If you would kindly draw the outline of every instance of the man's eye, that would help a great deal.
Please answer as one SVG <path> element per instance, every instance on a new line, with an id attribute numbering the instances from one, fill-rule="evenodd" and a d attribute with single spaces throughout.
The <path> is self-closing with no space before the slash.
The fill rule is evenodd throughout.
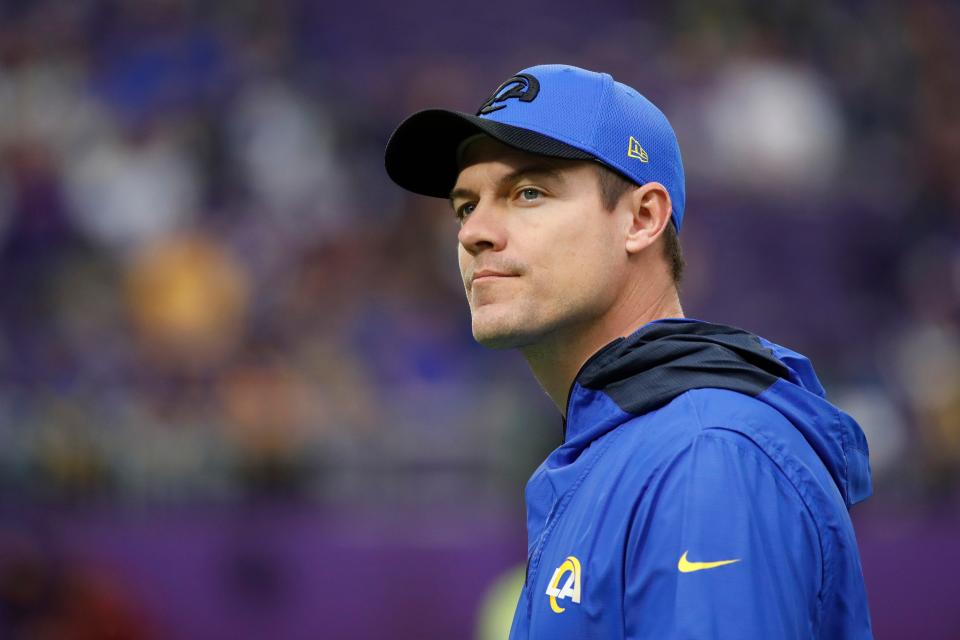
<path id="1" fill-rule="evenodd" d="M 531 201 L 535 200 L 541 196 L 542 194 L 540 190 L 535 188 L 524 188 L 520 193 L 521 199 L 525 201 Z"/>
<path id="2" fill-rule="evenodd" d="M 476 206 L 474 203 L 465 203 L 456 209 L 456 215 L 459 220 L 462 220 L 471 213 L 472 213 Z"/>

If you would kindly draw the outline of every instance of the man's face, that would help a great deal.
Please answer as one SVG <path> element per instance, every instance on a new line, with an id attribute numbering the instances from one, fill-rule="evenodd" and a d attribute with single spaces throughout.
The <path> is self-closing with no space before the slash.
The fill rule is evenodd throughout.
<path id="1" fill-rule="evenodd" d="M 474 338 L 483 345 L 498 348 L 522 348 L 564 338 L 595 323 L 613 306 L 628 274 L 624 238 L 630 219 L 620 211 L 608 212 L 602 205 L 596 168 L 591 163 L 548 158 L 515 150 L 486 137 L 469 145 L 459 176 L 451 195 L 451 203 L 461 222 L 458 251 L 460 268 L 471 313 Z"/>

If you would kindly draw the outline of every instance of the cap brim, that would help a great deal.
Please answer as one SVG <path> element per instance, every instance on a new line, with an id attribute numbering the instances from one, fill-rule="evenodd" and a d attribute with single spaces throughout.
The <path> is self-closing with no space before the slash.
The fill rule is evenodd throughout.
<path id="1" fill-rule="evenodd" d="M 560 158 L 590 160 L 595 159 L 592 154 L 534 131 L 455 111 L 432 109 L 415 113 L 402 122 L 390 138 L 385 151 L 385 167 L 390 178 L 400 186 L 415 193 L 446 199 L 455 185 L 459 172 L 457 149 L 463 141 L 478 133 L 486 134 L 508 146 L 527 152 Z"/>

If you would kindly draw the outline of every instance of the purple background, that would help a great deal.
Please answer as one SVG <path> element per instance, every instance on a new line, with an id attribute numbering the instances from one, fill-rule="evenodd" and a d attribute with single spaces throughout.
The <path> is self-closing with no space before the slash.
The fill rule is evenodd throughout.
<path id="1" fill-rule="evenodd" d="M 382 167 L 385 140 L 404 116 L 430 106 L 473 111 L 503 79 L 534 63 L 565 62 L 609 72 L 661 105 L 678 133 L 687 173 L 687 205 L 681 242 L 689 265 L 680 296 L 687 316 L 741 326 L 810 356 L 832 400 L 862 423 L 870 445 L 876 495 L 853 511 L 877 638 L 960 638 L 954 575 L 960 570 L 960 42 L 960 8 L 950 0 L 903 3 L 684 0 L 672 3 L 552 0 L 456 6 L 436 0 L 386 2 L 0 1 L 0 627 L 0 636 L 19 638 L 472 638 L 479 603 L 496 578 L 524 560 L 522 489 L 530 473 L 560 441 L 560 418 L 517 354 L 487 351 L 473 343 L 455 257 L 456 225 L 446 203 L 405 194 L 389 181 Z"/>

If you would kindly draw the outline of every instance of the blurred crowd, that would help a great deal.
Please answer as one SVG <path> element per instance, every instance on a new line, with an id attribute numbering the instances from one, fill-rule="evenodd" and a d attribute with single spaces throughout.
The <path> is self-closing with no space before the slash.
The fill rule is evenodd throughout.
<path id="1" fill-rule="evenodd" d="M 130 587 L 97 564 L 64 562 L 57 525 L 10 518 L 28 504 L 133 506 L 295 502 L 368 505 L 500 502 L 520 512 L 524 479 L 561 438 L 560 418 L 516 354 L 491 352 L 474 345 L 455 257 L 456 225 L 446 203 L 408 195 L 387 180 L 382 149 L 395 124 L 416 109 L 438 106 L 473 111 L 504 78 L 533 63 L 566 62 L 611 73 L 660 104 L 678 132 L 687 170 L 688 202 L 682 242 L 689 266 L 681 297 L 687 316 L 741 326 L 811 356 L 832 400 L 859 419 L 868 436 L 877 492 L 867 507 L 938 507 L 960 498 L 960 63 L 960 9 L 954 2 L 689 0 L 650 6 L 612 1 L 537 0 L 472 15 L 439 0 L 346 3 L 155 0 L 2 1 L 0 13 L 0 505 L 0 624 L 35 637 L 151 637 Z M 276 579 L 267 561 L 230 573 L 265 602 Z"/>
<path id="2" fill-rule="evenodd" d="M 687 315 L 742 326 L 810 355 L 834 400 L 861 420 L 870 440 L 880 499 L 938 500 L 955 494 L 960 463 L 960 86 L 957 6 L 953 3 L 684 1 L 653 10 L 600 3 L 589 23 L 577 23 L 577 3 L 532 3 L 543 19 L 523 38 L 486 18 L 453 20 L 443 2 L 423 2 L 395 19 L 387 2 L 350 6 L 289 2 L 87 2 L 3 2 L 0 9 L 0 490 L 6 502 L 26 499 L 184 502 L 274 496 L 330 500 L 424 500 L 495 495 L 518 501 L 525 477 L 560 437 L 560 420 L 516 355 L 488 352 L 473 344 L 455 260 L 455 223 L 445 203 L 409 196 L 390 184 L 382 169 L 382 148 L 393 127 L 412 110 L 436 105 L 472 111 L 503 78 L 532 63 L 563 61 L 610 72 L 660 103 L 677 128 L 688 172 L 688 219 L 682 239 L 690 269 L 682 298 Z M 602 21 L 605 5 L 623 17 Z"/>

